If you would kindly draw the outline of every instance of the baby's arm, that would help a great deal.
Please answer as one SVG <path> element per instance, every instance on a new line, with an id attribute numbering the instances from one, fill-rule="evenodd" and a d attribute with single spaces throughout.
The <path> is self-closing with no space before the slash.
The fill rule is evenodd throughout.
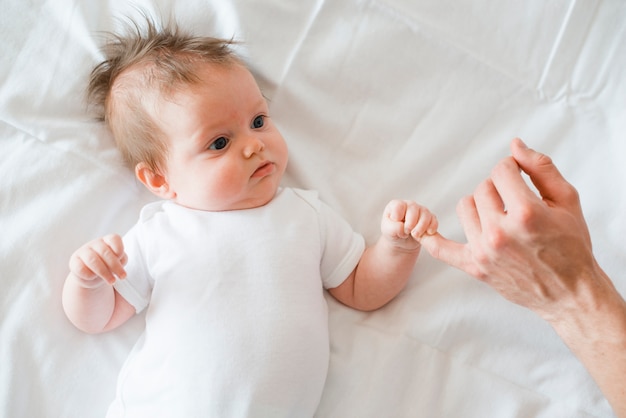
<path id="1" fill-rule="evenodd" d="M 62 300 L 65 313 L 72 323 L 81 330 L 90 333 L 98 333 L 107 331 L 122 324 L 135 314 L 135 309 L 112 287 L 117 277 L 123 279 L 126 274 L 124 269 L 127 259 L 121 237 L 117 235 L 109 235 L 102 238 L 89 242 L 77 250 L 70 259 L 70 272 L 65 281 Z"/>
<path id="2" fill-rule="evenodd" d="M 436 218 L 428 209 L 410 201 L 392 200 L 385 209 L 381 223 L 381 229 L 382 235 L 374 245 L 366 249 L 357 266 L 348 278 L 339 286 L 328 290 L 334 297 L 343 303 L 356 309 L 368 311 L 378 309 L 395 297 L 404 287 L 409 278 L 420 251 L 421 246 L 419 242 L 420 237 L 425 234 L 433 234 L 437 231 L 438 223 Z"/>

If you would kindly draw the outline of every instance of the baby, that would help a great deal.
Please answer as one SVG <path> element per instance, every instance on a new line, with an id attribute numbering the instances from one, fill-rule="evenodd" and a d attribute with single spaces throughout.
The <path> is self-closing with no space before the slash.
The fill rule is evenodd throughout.
<path id="1" fill-rule="evenodd" d="M 72 255 L 63 293 L 63 308 L 73 324 L 85 332 L 98 333 L 114 329 L 146 308 L 145 331 L 120 372 L 116 397 L 106 416 L 152 417 L 312 416 L 320 400 L 329 362 L 328 320 L 324 289 L 343 304 L 359 310 L 374 310 L 386 304 L 404 288 L 418 256 L 420 236 L 437 232 L 437 219 L 425 208 L 411 201 L 392 200 L 382 214 L 381 236 L 375 244 L 365 249 L 364 239 L 312 192 L 279 186 L 289 158 L 286 143 L 270 117 L 268 105 L 249 70 L 231 49 L 231 41 L 186 35 L 173 25 L 160 30 L 150 21 L 144 31 L 136 25 L 123 36 L 116 36 L 107 47 L 107 59 L 93 70 L 89 92 L 91 99 L 103 107 L 103 119 L 110 126 L 117 144 L 141 183 L 162 200 L 144 206 L 137 223 L 122 237 L 112 234 L 85 244 Z"/>

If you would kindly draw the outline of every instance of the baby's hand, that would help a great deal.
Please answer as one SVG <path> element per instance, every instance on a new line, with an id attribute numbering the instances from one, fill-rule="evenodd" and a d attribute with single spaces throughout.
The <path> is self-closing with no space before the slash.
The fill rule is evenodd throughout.
<path id="1" fill-rule="evenodd" d="M 437 232 L 438 224 L 437 218 L 425 207 L 419 205 L 413 201 L 393 200 L 386 205 L 381 224 L 381 228 L 382 234 L 392 241 L 395 245 L 408 250 L 418 249 L 420 245 L 419 240 L 425 234 L 431 235 Z"/>
<path id="2" fill-rule="evenodd" d="M 127 261 L 127 255 L 125 254 L 122 240 L 119 235 L 113 234 L 94 240 L 84 245 L 80 248 L 71 256 L 69 264 L 70 270 L 73 275 L 82 282 L 83 286 L 90 288 L 100 286 L 103 281 L 111 285 L 115 282 L 117 278 L 123 279 L 126 275 L 124 267 Z"/>

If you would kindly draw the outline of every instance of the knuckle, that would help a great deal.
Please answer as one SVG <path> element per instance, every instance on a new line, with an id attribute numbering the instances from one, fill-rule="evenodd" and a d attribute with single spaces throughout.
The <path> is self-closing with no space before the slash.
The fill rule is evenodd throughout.
<path id="1" fill-rule="evenodd" d="M 489 276 L 486 271 L 483 265 L 478 261 L 482 256 L 475 254 L 473 254 L 472 260 L 466 264 L 463 268 L 468 274 L 480 281 L 485 282 L 488 280 Z"/>
<path id="2" fill-rule="evenodd" d="M 408 208 L 415 210 L 419 210 L 420 206 L 416 202 L 411 200 L 406 200 L 408 201 L 404 201 L 404 203 L 407 207 Z"/>
<path id="3" fill-rule="evenodd" d="M 571 204 L 578 204 L 580 201 L 580 196 L 578 190 L 570 184 L 568 183 L 563 189 L 563 199 L 567 202 Z"/>
<path id="4" fill-rule="evenodd" d="M 102 250 L 100 252 L 101 257 L 106 260 L 109 261 L 114 258 L 116 257 L 114 252 L 107 246 L 107 247 L 102 248 Z"/>
<path id="5" fill-rule="evenodd" d="M 535 209 L 530 205 L 523 205 L 516 210 L 514 214 L 517 222 L 523 225 L 527 225 L 532 223 L 535 216 Z"/>
<path id="6" fill-rule="evenodd" d="M 539 214 L 542 208 L 538 207 L 538 205 L 528 204 L 518 207 L 515 212 L 511 214 L 513 218 L 514 225 L 518 225 L 521 230 L 531 232 L 536 230 L 538 226 L 539 220 Z"/>
<path id="7" fill-rule="evenodd" d="M 480 281 L 483 282 L 487 282 L 489 276 L 486 272 L 482 270 L 477 268 L 473 273 L 470 273 L 475 277 Z"/>
<path id="8" fill-rule="evenodd" d="M 491 250 L 496 252 L 501 250 L 507 246 L 509 240 L 507 235 L 502 229 L 497 228 L 491 230 L 485 234 L 485 238 L 487 247 Z M 487 256 L 486 251 L 484 255 Z"/>
<path id="9" fill-rule="evenodd" d="M 549 166 L 553 165 L 553 161 L 551 157 L 545 154 L 539 152 L 535 152 L 532 157 L 536 159 L 536 161 L 537 165 L 542 166 Z"/>
<path id="10" fill-rule="evenodd" d="M 518 169 L 518 165 L 514 158 L 510 156 L 508 156 L 499 161 L 493 168 L 491 172 L 491 177 L 496 177 L 504 170 L 510 170 L 511 168 Z"/>
<path id="11" fill-rule="evenodd" d="M 80 259 L 76 257 L 71 257 L 69 265 L 70 271 L 74 273 L 77 277 L 88 278 L 93 276 L 92 270 Z"/>
<path id="12" fill-rule="evenodd" d="M 110 245 L 116 248 L 122 248 L 123 246 L 123 241 L 120 235 L 116 234 L 108 234 L 104 239 L 104 241 L 108 243 Z"/>
<path id="13" fill-rule="evenodd" d="M 488 256 L 487 252 L 482 249 L 475 249 L 473 253 L 473 258 L 475 262 L 476 265 L 481 267 L 487 265 L 490 261 L 490 257 Z M 483 270 L 477 269 L 481 271 Z"/>
<path id="14" fill-rule="evenodd" d="M 92 269 L 100 263 L 100 259 L 98 255 L 93 251 L 90 251 L 89 253 L 83 256 L 82 260 L 85 267 Z"/>

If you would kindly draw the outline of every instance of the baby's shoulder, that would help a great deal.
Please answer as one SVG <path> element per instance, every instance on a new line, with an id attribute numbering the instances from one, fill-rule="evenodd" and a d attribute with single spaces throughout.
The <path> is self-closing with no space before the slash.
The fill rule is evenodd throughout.
<path id="1" fill-rule="evenodd" d="M 167 203 L 167 201 L 157 201 L 146 204 L 141 210 L 139 217 L 139 223 L 141 224 L 149 222 L 152 219 L 158 214 L 164 212 L 164 207 Z"/>
<path id="2" fill-rule="evenodd" d="M 280 192 L 287 197 L 304 203 L 312 207 L 315 211 L 319 211 L 321 202 L 319 198 L 319 194 L 316 190 L 312 190 L 296 188 L 285 188 Z"/>

